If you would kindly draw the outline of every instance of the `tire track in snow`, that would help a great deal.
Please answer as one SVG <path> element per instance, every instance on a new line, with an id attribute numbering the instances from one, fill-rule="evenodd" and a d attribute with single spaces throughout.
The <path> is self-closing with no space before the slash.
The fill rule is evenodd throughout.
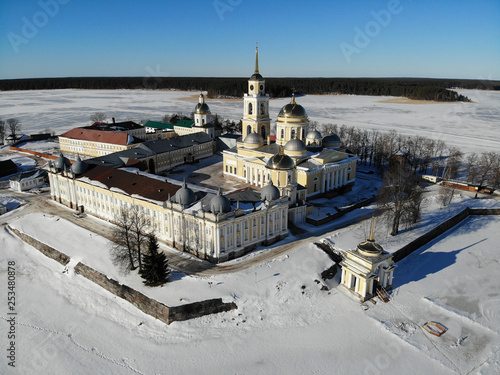
<path id="1" fill-rule="evenodd" d="M 36 330 L 43 331 L 62 336 L 68 338 L 70 342 L 80 349 L 88 353 L 92 354 L 101 358 L 111 363 L 125 368 L 137 374 L 146 375 L 146 374 L 133 367 L 126 362 L 126 358 L 122 358 L 121 360 L 117 360 L 107 356 L 96 348 L 94 347 L 90 348 L 83 345 L 79 343 L 74 339 L 72 333 L 68 334 L 61 332 L 49 329 L 43 327 L 39 327 L 31 324 L 16 322 L 16 325 L 31 328 Z M 0 318 L 6 321 L 9 320 L 5 317 L 1 316 Z"/>

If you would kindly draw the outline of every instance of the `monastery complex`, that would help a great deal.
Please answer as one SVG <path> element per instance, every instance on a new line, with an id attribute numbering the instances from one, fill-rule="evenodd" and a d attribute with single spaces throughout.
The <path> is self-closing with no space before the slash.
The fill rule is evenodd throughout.
<path id="1" fill-rule="evenodd" d="M 309 121 L 306 110 L 293 98 L 277 114 L 275 141 L 271 136 L 271 117 L 269 113 L 269 94 L 266 94 L 264 78 L 259 74 L 258 53 L 256 49 L 255 71 L 248 81 L 248 91 L 243 98 L 242 137 L 236 141 L 236 146 L 222 151 L 222 174 L 224 178 L 244 183 L 247 188 L 225 193 L 220 189 L 212 190 L 183 182 L 173 183 L 155 173 L 167 172 L 173 167 L 213 155 L 216 150 L 217 133 L 212 124 L 210 109 L 202 94 L 194 110 L 194 120 L 175 125 L 148 121 L 142 129 L 130 124 L 109 124 L 116 129 L 90 127 L 74 129 L 61 136 L 61 150 L 67 154 L 78 155 L 74 164 L 63 154 L 50 165 L 49 177 L 52 199 L 73 208 L 115 223 L 121 210 L 137 205 L 151 221 L 151 229 L 159 239 L 169 245 L 215 263 L 223 262 L 240 256 L 260 245 L 267 245 L 280 240 L 288 235 L 288 223 L 301 224 L 313 211 L 307 200 L 328 193 L 333 195 L 350 190 L 355 182 L 357 157 L 348 153 L 337 135 L 322 136 L 317 130 L 309 130 Z"/>

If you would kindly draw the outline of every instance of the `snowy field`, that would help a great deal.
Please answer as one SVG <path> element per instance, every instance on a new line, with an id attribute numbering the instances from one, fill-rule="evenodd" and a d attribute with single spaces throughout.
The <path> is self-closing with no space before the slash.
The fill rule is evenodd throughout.
<path id="1" fill-rule="evenodd" d="M 297 98 L 298 103 L 305 107 L 311 120 L 320 123 L 333 123 L 339 125 L 355 126 L 366 129 L 389 130 L 394 129 L 406 135 L 422 135 L 446 141 L 448 144 L 458 146 L 464 152 L 487 151 L 498 151 L 500 147 L 500 91 L 456 90 L 461 94 L 468 96 L 474 103 L 435 103 L 417 104 L 380 102 L 392 97 L 340 95 L 336 96 L 306 96 Z M 112 116 L 118 121 L 132 120 L 136 122 L 149 119 L 159 121 L 164 114 L 179 112 L 188 114 L 193 110 L 197 102 L 196 93 L 179 91 L 111 90 L 40 90 L 36 91 L 16 91 L 0 92 L 0 118 L 5 119 L 12 117 L 18 118 L 22 124 L 22 131 L 29 134 L 43 132 L 47 127 L 59 134 L 75 127 L 90 124 L 89 116 L 97 111 L 106 113 L 110 121 Z M 217 113 L 220 117 L 238 121 L 242 116 L 242 100 L 207 100 L 213 114 Z M 289 99 L 271 99 L 269 112 L 274 123 L 282 106 L 289 102 Z M 191 100 L 182 100 L 194 95 Z"/>
<path id="2" fill-rule="evenodd" d="M 474 217 L 468 219 L 439 240 L 423 248 L 399 264 L 396 271 L 395 296 L 389 304 L 367 304 L 367 311 L 339 288 L 323 292 L 317 283 L 323 270 L 332 264 L 326 255 L 312 245 L 301 248 L 267 263 L 241 272 L 204 278 L 177 277 L 169 284 L 151 293 L 161 294 L 180 301 L 188 290 L 198 295 L 222 295 L 238 304 L 238 310 L 184 322 L 176 322 L 168 326 L 154 319 L 74 273 L 72 269 L 78 260 L 90 261 L 82 250 L 69 265 L 70 271 L 64 273 L 64 267 L 42 255 L 5 231 L 0 232 L 0 245 L 3 250 L 2 274 L 5 274 L 5 260 L 16 260 L 18 302 L 17 349 L 17 372 L 10 371 L 2 361 L 2 373 L 37 374 L 170 374 L 191 373 L 216 374 L 380 374 L 384 373 L 425 374 L 443 374 L 466 373 L 497 374 L 500 357 L 500 303 L 498 251 L 500 217 Z M 103 241 L 87 232 L 88 241 L 77 232 L 70 238 L 61 234 L 69 223 L 65 223 L 52 241 L 58 242 L 77 254 L 79 249 L 93 247 Z M 31 232 L 38 226 L 50 227 L 55 218 L 34 215 L 13 222 L 14 226 Z M 420 327 L 428 320 L 441 321 L 449 330 L 440 338 L 430 336 Z M 106 267 L 103 254 L 92 261 Z M 2 337 L 6 335 L 6 316 L 3 312 Z M 7 293 L 3 287 L 0 298 L 5 301 Z"/>
<path id="3" fill-rule="evenodd" d="M 340 288 L 321 291 L 320 273 L 333 263 L 311 243 L 273 260 L 243 271 L 202 278 L 173 273 L 172 282 L 154 290 L 141 285 L 137 276 L 118 274 L 109 261 L 107 240 L 57 217 L 32 214 L 11 221 L 12 225 L 60 249 L 72 257 L 69 270 L 30 247 L 2 227 L 0 233 L 0 278 L 7 279 L 7 261 L 16 261 L 16 370 L 7 366 L 5 355 L 0 362 L 0 374 L 388 374 L 498 374 L 500 366 L 500 295 L 498 250 L 500 217 L 472 217 L 399 263 L 395 273 L 395 289 L 391 303 L 367 303 L 363 306 Z M 311 120 L 385 130 L 394 129 L 409 135 L 417 134 L 442 139 L 467 151 L 500 150 L 500 92 L 458 90 L 475 103 L 436 103 L 424 104 L 380 103 L 381 97 L 355 96 L 305 96 L 297 99 L 307 110 Z M 192 111 L 197 100 L 180 100 L 194 94 L 189 92 L 55 90 L 47 91 L 0 92 L 0 118 L 20 118 L 25 133 L 37 133 L 49 128 L 58 133 L 89 123 L 89 115 L 99 110 L 118 121 L 147 119 L 158 120 L 166 113 Z M 173 305 L 214 297 L 236 302 L 239 309 L 167 326 L 73 272 L 73 268 L 80 260 L 157 299 Z M 391 253 L 465 207 L 499 207 L 498 199 L 471 200 L 466 192 L 456 197 L 451 206 L 441 209 L 435 195 L 438 186 L 431 186 L 425 200 L 422 220 L 414 231 L 404 230 L 397 237 L 390 237 L 383 226 L 377 226 L 376 239 Z M 369 222 L 364 222 L 331 232 L 334 222 L 323 237 L 341 249 L 352 248 L 367 237 Z M 209 101 L 212 113 L 237 121 L 242 113 L 242 101 Z M 440 338 L 429 335 L 421 327 L 429 319 L 443 323 L 449 330 Z M 6 349 L 8 322 L 6 302 L 0 310 L 0 336 Z M 270 101 L 273 120 L 287 98 Z M 26 167 L 34 160 L 20 155 L 15 162 Z M 7 287 L 0 290 L 0 300 L 7 301 Z M 370 184 L 361 183 L 359 188 L 370 189 Z"/>

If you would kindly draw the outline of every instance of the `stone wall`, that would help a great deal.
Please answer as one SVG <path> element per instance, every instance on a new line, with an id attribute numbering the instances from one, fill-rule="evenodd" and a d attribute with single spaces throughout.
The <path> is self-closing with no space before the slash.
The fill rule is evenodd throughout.
<path id="1" fill-rule="evenodd" d="M 42 253 L 48 257 L 55 260 L 63 265 L 67 265 L 70 261 L 70 257 L 63 253 L 51 247 L 28 235 L 19 231 L 16 229 L 9 226 L 8 225 L 8 229 L 14 233 L 25 242 L 37 249 Z"/>
<path id="2" fill-rule="evenodd" d="M 170 311 L 169 307 L 155 300 L 150 298 L 126 285 L 121 284 L 115 280 L 109 278 L 104 274 L 80 262 L 74 268 L 76 273 L 92 281 L 117 296 L 124 299 L 145 313 L 158 319 L 167 324 L 170 324 Z"/>
<path id="3" fill-rule="evenodd" d="M 397 262 L 403 259 L 419 248 L 423 246 L 436 238 L 471 215 L 500 215 L 500 209 L 471 209 L 467 206 L 463 211 L 442 223 L 430 231 L 419 237 L 395 252 L 393 258 L 394 262 Z"/>
<path id="4" fill-rule="evenodd" d="M 500 209 L 470 209 L 470 215 L 500 215 Z"/>
<path id="5" fill-rule="evenodd" d="M 109 278 L 104 274 L 80 262 L 74 267 L 76 273 L 95 283 L 115 295 L 127 301 L 145 313 L 154 317 L 169 325 L 172 321 L 183 321 L 211 314 L 229 311 L 237 308 L 236 303 L 224 303 L 221 298 L 207 300 L 174 307 L 170 307 L 147 296 L 113 279 Z M 67 265 L 70 261 L 70 257 L 63 253 L 39 241 L 28 235 L 8 226 L 8 229 L 14 233 L 25 242 L 35 248 L 48 257 L 57 261 L 63 265 Z"/>
<path id="6" fill-rule="evenodd" d="M 228 303 L 224 303 L 221 298 L 217 298 L 188 304 L 174 307 L 170 307 L 170 317 L 169 315 L 170 322 L 187 320 L 199 317 L 206 315 L 229 311 L 237 308 L 236 304 L 232 302 Z"/>

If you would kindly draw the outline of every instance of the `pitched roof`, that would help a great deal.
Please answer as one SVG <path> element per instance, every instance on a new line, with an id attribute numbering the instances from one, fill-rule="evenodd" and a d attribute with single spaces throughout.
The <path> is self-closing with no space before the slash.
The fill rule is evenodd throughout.
<path id="1" fill-rule="evenodd" d="M 157 129 L 168 129 L 173 130 L 175 126 L 190 128 L 192 128 L 194 124 L 194 120 L 180 120 L 180 121 L 174 124 L 160 122 L 154 121 L 149 121 L 143 126 Z"/>
<path id="2" fill-rule="evenodd" d="M 192 120 L 181 120 L 174 124 L 172 125 L 177 126 L 190 128 L 193 127 L 194 123 L 194 121 Z"/>
<path id="3" fill-rule="evenodd" d="M 86 126 L 82 128 L 88 129 L 92 129 L 103 130 L 113 131 L 130 130 L 139 129 L 143 128 L 143 126 L 132 121 L 123 121 L 125 122 L 105 123 L 101 123 L 97 122 L 90 126 Z"/>
<path id="4" fill-rule="evenodd" d="M 151 156 L 185 148 L 190 146 L 202 144 L 213 141 L 206 133 L 198 132 L 177 137 L 165 139 L 144 142 L 135 148 L 121 151 L 85 160 L 88 164 L 93 164 L 111 166 L 116 168 L 127 165 L 132 165 L 130 161 L 137 161 Z"/>
<path id="5" fill-rule="evenodd" d="M 144 127 L 146 127 L 158 129 L 168 129 L 173 130 L 173 124 L 166 123 L 154 121 L 147 121 L 144 125 Z"/>
<path id="6" fill-rule="evenodd" d="M 146 176 L 104 166 L 97 165 L 83 174 L 78 180 L 86 182 L 86 179 L 94 182 L 98 182 L 101 187 L 105 186 L 109 191 L 113 188 L 120 189 L 130 196 L 134 195 L 150 200 L 162 202 L 166 201 L 169 195 L 173 196 L 181 187 L 156 178 L 151 178 Z"/>
<path id="7" fill-rule="evenodd" d="M 138 139 L 124 132 L 111 131 L 97 130 L 85 128 L 74 128 L 59 136 L 60 137 L 88 141 L 105 143 L 119 145 L 129 145 L 142 142 Z"/>

